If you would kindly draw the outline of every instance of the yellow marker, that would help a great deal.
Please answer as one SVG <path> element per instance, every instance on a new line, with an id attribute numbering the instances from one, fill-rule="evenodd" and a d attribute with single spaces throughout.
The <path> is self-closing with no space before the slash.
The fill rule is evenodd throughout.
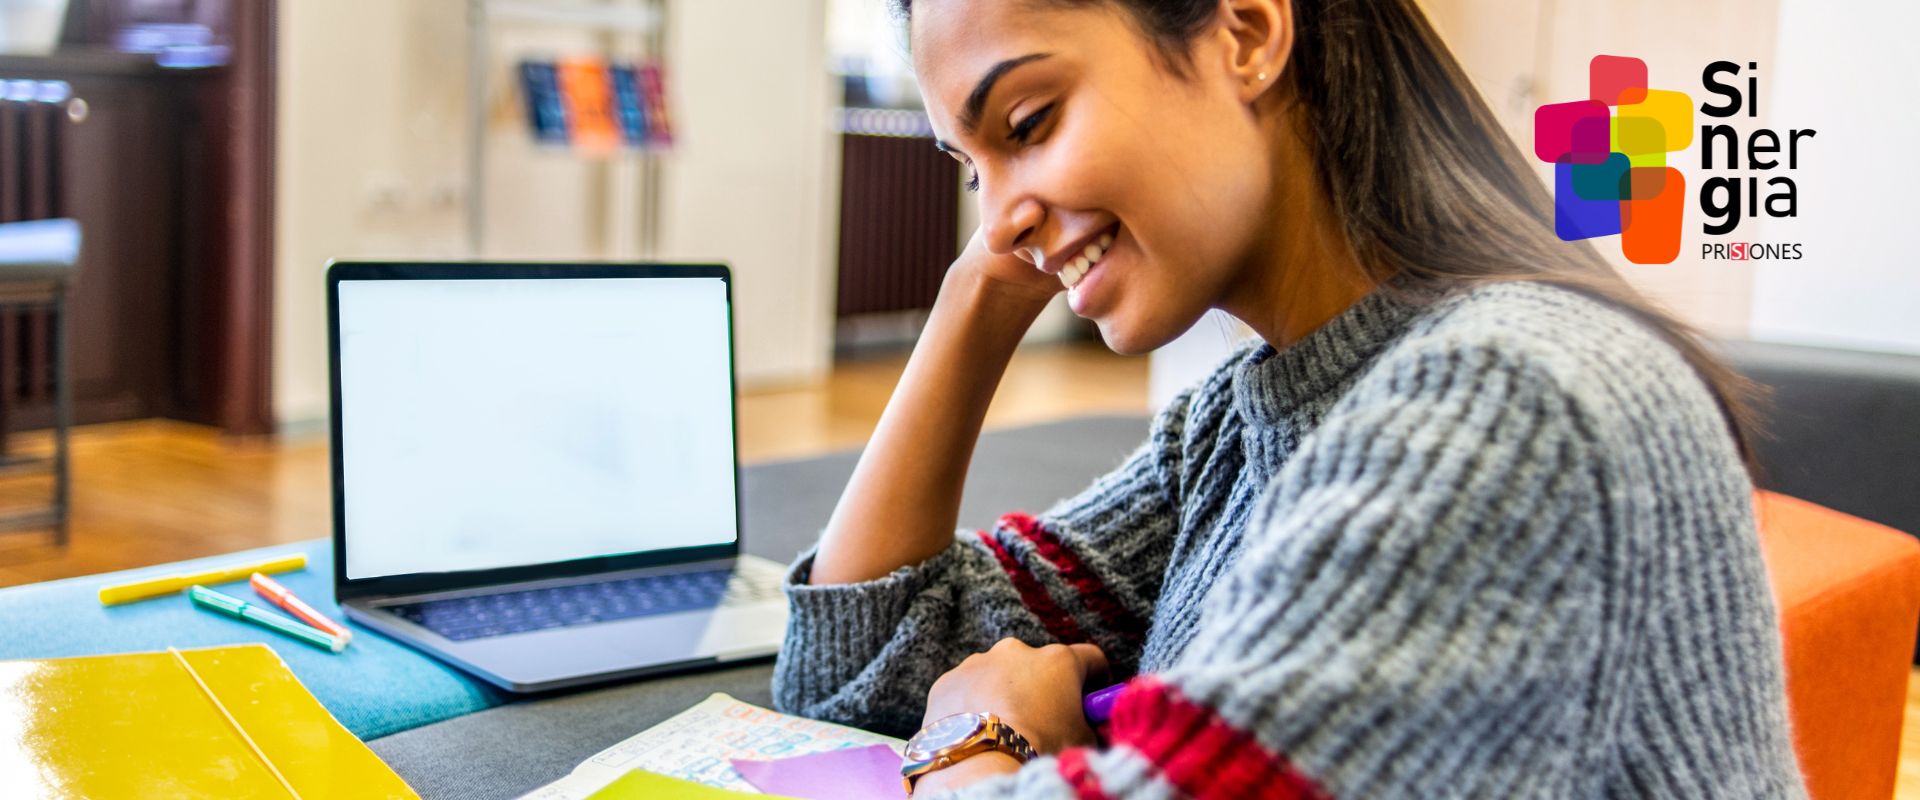
<path id="1" fill-rule="evenodd" d="M 216 584 L 247 580 L 253 572 L 276 574 L 305 568 L 307 561 L 305 554 L 297 554 L 279 558 L 190 574 L 179 574 L 154 578 L 127 584 L 103 587 L 97 594 L 102 605 L 113 605 L 178 593 L 195 584 Z"/>

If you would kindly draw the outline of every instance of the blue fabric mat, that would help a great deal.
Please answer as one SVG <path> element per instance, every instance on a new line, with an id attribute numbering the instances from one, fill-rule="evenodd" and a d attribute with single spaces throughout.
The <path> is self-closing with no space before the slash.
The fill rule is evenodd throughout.
<path id="1" fill-rule="evenodd" d="M 0 660 L 59 657 L 263 642 L 275 650 L 310 691 L 347 728 L 362 739 L 372 739 L 506 703 L 509 696 L 374 631 L 349 623 L 354 632 L 352 643 L 342 654 L 331 654 L 249 624 L 193 608 L 184 593 L 111 607 L 101 607 L 96 594 L 99 587 L 154 576 L 234 565 L 297 552 L 308 554 L 308 568 L 274 577 L 321 612 L 344 620 L 331 592 L 332 557 L 330 540 L 321 539 L 176 563 L 0 590 Z M 249 600 L 258 599 L 244 581 L 212 587 Z"/>

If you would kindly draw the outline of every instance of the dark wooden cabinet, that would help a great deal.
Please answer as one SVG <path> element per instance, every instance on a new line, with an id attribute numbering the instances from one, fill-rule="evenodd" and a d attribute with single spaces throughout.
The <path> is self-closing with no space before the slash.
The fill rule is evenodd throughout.
<path id="1" fill-rule="evenodd" d="M 82 227 L 82 254 L 70 295 L 70 349 L 76 420 L 82 424 L 157 416 L 204 417 L 172 394 L 170 385 L 187 323 L 179 317 L 186 267 L 181 258 L 198 234 L 182 227 L 185 206 L 195 202 L 188 178 L 186 151 L 198 146 L 200 121 L 191 100 L 209 76 L 158 70 L 142 59 L 105 54 L 88 57 L 0 58 L 0 80 L 64 80 L 87 111 L 82 121 L 57 120 L 58 153 L 30 149 L 15 158 L 23 164 L 51 158 L 58 173 L 58 199 L 51 215 L 78 218 Z M 46 427 L 52 410 L 30 365 L 39 357 L 39 319 L 32 313 L 0 313 L 0 365 L 5 365 L 6 425 L 14 430 Z M 47 217 L 43 203 L 29 203 L 15 218 Z M 28 128 L 45 123 L 16 109 L 10 122 Z M 15 190 L 15 176 L 0 174 L 0 187 Z"/>
<path id="2" fill-rule="evenodd" d="M 81 424 L 160 416 L 211 424 L 240 436 L 272 432 L 269 389 L 272 256 L 272 4 L 243 2 L 232 8 L 233 53 L 227 65 L 190 69 L 162 69 L 152 57 L 77 44 L 50 56 L 0 56 L 0 79 L 63 80 L 86 108 L 85 120 L 58 125 L 58 209 L 52 215 L 22 208 L 12 217 L 71 216 L 82 225 L 82 256 L 70 298 L 70 348 L 76 421 Z M 51 422 L 52 408 L 28 362 L 36 357 L 36 319 L 0 312 L 0 375 L 26 375 L 19 385 L 0 378 L 8 430 L 46 427 Z M 9 357 L 27 366 L 9 372 Z"/>

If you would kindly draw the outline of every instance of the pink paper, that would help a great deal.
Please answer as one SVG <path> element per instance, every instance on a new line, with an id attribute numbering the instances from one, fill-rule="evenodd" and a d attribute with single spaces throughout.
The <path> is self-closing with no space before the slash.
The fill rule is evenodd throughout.
<path id="1" fill-rule="evenodd" d="M 903 800 L 907 797 L 900 775 L 901 757 L 888 746 L 877 744 L 774 760 L 731 759 L 732 766 L 746 781 L 765 793 L 809 800 Z"/>

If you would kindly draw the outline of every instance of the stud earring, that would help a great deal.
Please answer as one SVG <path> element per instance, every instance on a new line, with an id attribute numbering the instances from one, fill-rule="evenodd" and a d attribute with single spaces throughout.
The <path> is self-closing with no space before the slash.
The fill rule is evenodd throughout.
<path id="1" fill-rule="evenodd" d="M 1264 71 L 1257 73 L 1257 81 L 1263 82 L 1267 80 L 1267 75 Z"/>

